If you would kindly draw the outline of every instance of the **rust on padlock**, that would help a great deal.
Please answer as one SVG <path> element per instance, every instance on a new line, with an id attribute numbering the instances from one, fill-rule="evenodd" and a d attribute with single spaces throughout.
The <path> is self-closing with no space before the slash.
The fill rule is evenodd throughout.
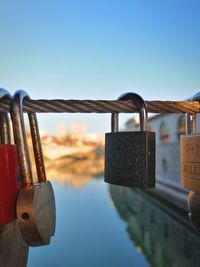
<path id="1" fill-rule="evenodd" d="M 35 157 L 36 167 L 38 179 L 39 182 L 45 182 L 46 180 L 46 173 L 44 164 L 44 160 L 43 155 L 41 141 L 39 137 L 40 136 L 39 132 L 38 128 L 39 129 L 37 121 L 36 114 L 34 113 L 30 113 L 28 114 L 29 120 L 31 133 L 32 139 L 33 149 Z"/>
<path id="2" fill-rule="evenodd" d="M 23 109 L 22 111 L 23 103 L 23 98 L 27 97 L 29 96 L 22 92 L 24 91 L 19 91 L 22 93 L 21 94 L 16 92 L 16 93 L 12 102 L 11 109 L 11 116 L 13 124 L 14 137 L 15 143 L 17 146 L 18 150 L 18 154 L 20 165 L 21 177 L 23 186 L 27 188 L 32 186 L 33 185 L 32 174 L 32 170 L 31 166 L 30 157 L 28 146 L 26 138 L 24 121 L 23 116 Z"/>
<path id="3" fill-rule="evenodd" d="M 29 119 L 32 141 L 34 149 L 34 155 L 37 171 L 38 180 L 35 184 L 33 180 L 28 146 L 27 143 L 23 115 L 22 104 L 23 98 L 30 98 L 25 91 L 20 90 L 16 92 L 13 98 L 11 109 L 11 111 L 13 122 L 15 141 L 18 147 L 19 159 L 21 168 L 21 172 L 23 180 L 23 187 L 18 193 L 16 209 L 17 211 L 17 219 L 24 239 L 28 245 L 35 246 L 48 245 L 55 231 L 55 202 L 53 189 L 51 183 L 45 179 L 46 177 L 41 144 L 36 114 L 32 113 L 29 114 Z"/>
<path id="4" fill-rule="evenodd" d="M 181 166 L 182 187 L 187 188 L 195 192 L 200 192 L 200 136 L 197 134 L 194 134 L 190 135 L 184 135 L 180 137 L 181 147 L 180 145 Z"/>
<path id="5" fill-rule="evenodd" d="M 11 144 L 10 127 L 8 114 L 2 113 L 0 113 L 0 132 L 1 140 L 1 144 Z"/>

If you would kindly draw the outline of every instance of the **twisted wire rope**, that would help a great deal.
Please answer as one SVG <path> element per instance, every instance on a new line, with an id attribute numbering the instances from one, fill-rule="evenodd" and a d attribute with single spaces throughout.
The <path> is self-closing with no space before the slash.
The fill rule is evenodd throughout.
<path id="1" fill-rule="evenodd" d="M 55 99 L 49 100 L 45 99 L 31 100 L 25 99 L 23 103 L 23 112 L 27 112 L 50 113 L 131 113 L 138 112 L 135 104 L 131 101 L 104 100 L 71 100 Z M 148 113 L 187 113 L 192 114 L 200 112 L 200 103 L 197 101 L 164 101 L 157 100 L 153 101 L 146 101 Z M 2 99 L 0 102 L 0 112 L 10 112 L 10 101 L 7 99 Z"/>

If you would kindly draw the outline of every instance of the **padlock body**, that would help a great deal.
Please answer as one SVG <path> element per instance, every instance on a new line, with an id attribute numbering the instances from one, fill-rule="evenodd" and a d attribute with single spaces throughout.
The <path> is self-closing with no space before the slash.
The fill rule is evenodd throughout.
<path id="1" fill-rule="evenodd" d="M 138 188 L 145 189 L 155 187 L 155 133 L 146 131 L 138 131 L 136 132 L 117 132 L 107 133 L 105 139 L 105 182 L 118 185 Z"/>
<path id="2" fill-rule="evenodd" d="M 6 224 L 16 219 L 16 203 L 17 195 L 19 188 L 18 180 L 19 176 L 19 165 L 18 158 L 17 149 L 15 145 L 7 144 L 1 144 L 0 147 L 0 224 Z"/>
<path id="3" fill-rule="evenodd" d="M 51 183 L 47 181 L 43 183 L 37 183 L 32 186 L 28 188 L 24 188 L 19 191 L 17 199 L 17 220 L 23 237 L 26 242 L 28 246 L 38 246 L 47 245 L 50 243 L 51 237 L 55 231 L 55 202 L 53 190 Z"/>
<path id="4" fill-rule="evenodd" d="M 191 190 L 195 192 L 200 192 L 200 134 L 192 134 L 188 135 L 182 135 L 180 138 L 180 151 L 181 171 L 181 182 L 183 187 L 187 189 Z"/>

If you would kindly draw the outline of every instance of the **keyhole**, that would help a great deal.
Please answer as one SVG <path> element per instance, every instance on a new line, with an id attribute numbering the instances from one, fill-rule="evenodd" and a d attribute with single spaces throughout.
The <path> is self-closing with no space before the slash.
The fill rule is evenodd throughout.
<path id="1" fill-rule="evenodd" d="M 29 213 L 25 212 L 23 214 L 22 212 L 21 218 L 25 221 L 27 221 L 28 220 L 30 216 L 29 217 Z"/>

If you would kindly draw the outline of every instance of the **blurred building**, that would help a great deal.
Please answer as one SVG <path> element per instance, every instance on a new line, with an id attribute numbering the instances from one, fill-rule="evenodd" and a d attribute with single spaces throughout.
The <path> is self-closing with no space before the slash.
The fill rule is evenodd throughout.
<path id="1" fill-rule="evenodd" d="M 174 208 L 174 205 L 161 201 L 152 194 L 134 189 L 110 185 L 109 190 L 112 201 L 122 219 L 127 223 L 127 232 L 130 238 L 134 243 L 138 252 L 142 251 L 148 259 L 150 266 L 157 267 L 195 267 L 199 266 L 200 258 L 200 241 L 199 237 L 195 232 L 191 225 L 185 212 L 180 212 L 180 210 Z"/>

